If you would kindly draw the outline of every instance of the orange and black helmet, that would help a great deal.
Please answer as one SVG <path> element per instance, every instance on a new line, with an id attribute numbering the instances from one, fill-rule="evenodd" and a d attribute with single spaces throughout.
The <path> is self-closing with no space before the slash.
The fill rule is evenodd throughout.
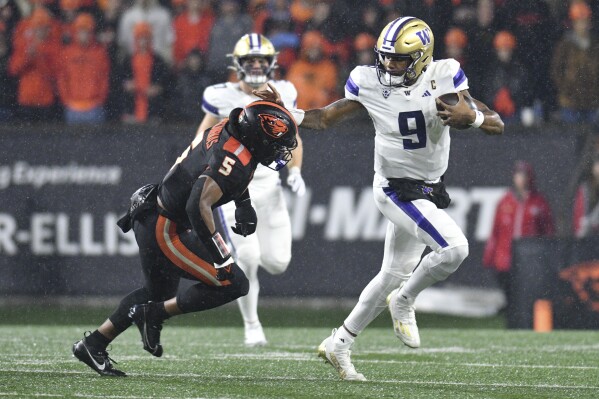
<path id="1" fill-rule="evenodd" d="M 243 108 L 235 108 L 230 114 L 229 119 L 233 129 L 233 133 L 249 150 L 258 162 L 275 170 L 279 170 L 285 166 L 291 158 L 291 151 L 297 147 L 297 134 L 298 128 L 294 118 L 287 109 L 272 102 L 259 100 L 251 103 Z"/>

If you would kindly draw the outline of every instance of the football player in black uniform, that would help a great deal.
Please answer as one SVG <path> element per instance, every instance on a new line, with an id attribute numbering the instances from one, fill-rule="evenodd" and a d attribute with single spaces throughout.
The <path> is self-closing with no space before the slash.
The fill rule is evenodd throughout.
<path id="1" fill-rule="evenodd" d="M 258 163 L 279 170 L 291 159 L 291 152 L 296 146 L 297 125 L 293 117 L 285 108 L 267 101 L 256 101 L 243 108 L 234 108 L 230 116 L 197 137 L 181 155 L 159 185 L 145 185 L 133 194 L 129 211 L 118 223 L 123 232 L 133 228 L 139 248 L 145 285 L 128 294 L 109 318 L 96 330 L 75 343 L 72 348 L 74 356 L 100 374 L 106 376 L 126 376 L 124 372 L 114 368 L 106 350 L 106 346 L 133 323 L 139 328 L 144 349 L 159 358 L 164 351 L 159 339 L 163 321 L 172 316 L 215 308 L 247 294 L 249 285 L 243 271 L 234 263 L 227 246 L 215 227 L 212 210 L 230 201 L 236 201 L 236 226 L 232 229 L 236 234 L 247 235 L 255 232 L 257 220 L 247 189 Z M 177 292 L 180 277 L 199 281 L 187 289 Z"/>

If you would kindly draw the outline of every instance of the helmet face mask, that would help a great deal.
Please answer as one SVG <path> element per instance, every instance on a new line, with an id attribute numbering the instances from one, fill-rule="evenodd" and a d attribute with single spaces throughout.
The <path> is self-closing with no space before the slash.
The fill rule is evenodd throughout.
<path id="1" fill-rule="evenodd" d="M 237 74 L 237 78 L 254 88 L 258 88 L 267 82 L 271 78 L 274 71 L 277 67 L 276 61 L 278 53 L 270 41 L 261 34 L 253 33 L 244 35 L 236 44 L 233 53 L 228 55 L 233 58 L 233 65 L 228 68 L 235 70 Z M 261 68 L 254 67 L 256 58 L 260 60 Z"/>
<path id="2" fill-rule="evenodd" d="M 403 17 L 390 22 L 382 31 L 375 46 L 377 74 L 381 84 L 392 87 L 410 86 L 414 84 L 432 61 L 432 56 L 434 45 L 434 37 L 428 25 L 422 20 L 412 17 Z M 400 74 L 386 68 L 390 61 L 406 61 L 410 61 L 406 68 L 404 73 Z"/>

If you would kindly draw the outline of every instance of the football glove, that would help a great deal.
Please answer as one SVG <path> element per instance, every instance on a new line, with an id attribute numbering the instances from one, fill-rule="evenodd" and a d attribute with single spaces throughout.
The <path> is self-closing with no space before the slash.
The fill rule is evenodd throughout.
<path id="1" fill-rule="evenodd" d="M 287 183 L 291 189 L 296 195 L 301 197 L 305 194 L 306 190 L 306 186 L 304 181 L 301 175 L 301 171 L 299 167 L 295 166 L 290 168 L 287 179 Z"/>
<path id="2" fill-rule="evenodd" d="M 253 234 L 256 230 L 257 224 L 257 215 L 248 198 L 240 203 L 236 203 L 237 207 L 235 211 L 235 217 L 236 223 L 231 228 L 233 232 L 239 235 L 246 236 Z"/>

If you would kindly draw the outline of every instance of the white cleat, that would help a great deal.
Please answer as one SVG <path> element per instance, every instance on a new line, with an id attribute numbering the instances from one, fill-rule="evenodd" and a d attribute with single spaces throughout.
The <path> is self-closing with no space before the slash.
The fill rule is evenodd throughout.
<path id="1" fill-rule="evenodd" d="M 245 335 L 244 344 L 248 347 L 252 347 L 265 346 L 267 343 L 267 341 L 260 322 L 256 322 L 258 323 L 245 324 Z"/>
<path id="2" fill-rule="evenodd" d="M 322 358 L 336 369 L 341 379 L 348 381 L 367 381 L 363 374 L 357 372 L 350 359 L 351 351 L 348 349 L 352 346 L 349 344 L 335 343 L 334 338 L 337 329 L 333 329 L 332 334 L 321 343 L 318 348 L 318 356 Z"/>
<path id="3" fill-rule="evenodd" d="M 414 299 L 410 300 L 404 296 L 400 295 L 401 286 L 393 291 L 387 296 L 387 304 L 392 318 L 395 335 L 407 346 L 411 348 L 416 348 L 420 347 L 420 338 L 415 316 Z"/>

